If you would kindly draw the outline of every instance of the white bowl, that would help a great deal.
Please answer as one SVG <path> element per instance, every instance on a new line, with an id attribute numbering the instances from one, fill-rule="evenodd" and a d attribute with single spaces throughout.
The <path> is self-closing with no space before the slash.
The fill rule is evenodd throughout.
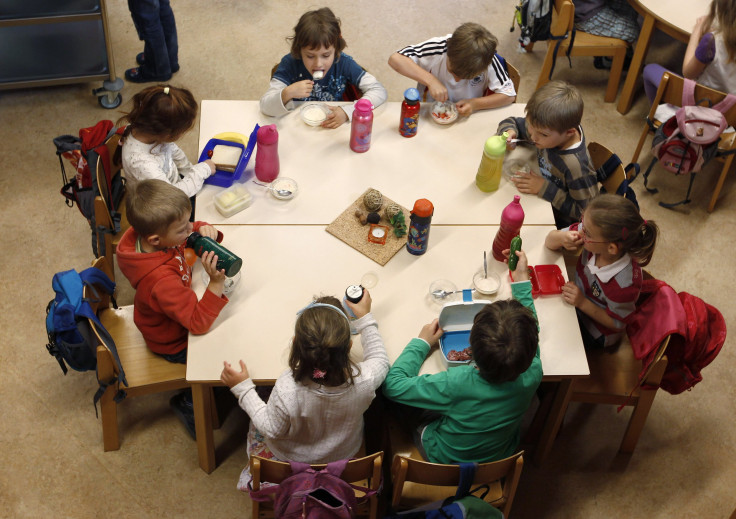
<path id="1" fill-rule="evenodd" d="M 436 101 L 431 105 L 430 114 L 435 122 L 441 125 L 445 125 L 453 123 L 457 119 L 459 114 L 455 103 L 449 101 L 443 102 Z"/>
<path id="2" fill-rule="evenodd" d="M 288 200 L 294 197 L 298 191 L 298 185 L 296 181 L 288 177 L 277 177 L 274 181 L 269 184 L 269 189 L 275 198 L 282 200 Z M 282 195 L 276 192 L 280 190 L 292 191 L 290 195 Z"/>
<path id="3" fill-rule="evenodd" d="M 500 277 L 494 272 L 489 272 L 486 278 L 484 272 L 481 268 L 473 277 L 473 285 L 478 292 L 485 295 L 491 295 L 496 294 L 500 286 Z"/>
<path id="4" fill-rule="evenodd" d="M 303 105 L 300 110 L 302 120 L 308 125 L 316 127 L 321 125 L 321 124 L 327 117 L 330 112 L 326 105 L 319 103 L 311 102 Z"/>

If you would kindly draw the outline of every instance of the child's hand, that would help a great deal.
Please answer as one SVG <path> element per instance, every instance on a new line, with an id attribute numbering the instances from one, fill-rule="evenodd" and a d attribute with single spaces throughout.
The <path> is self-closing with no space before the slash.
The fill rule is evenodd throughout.
<path id="1" fill-rule="evenodd" d="M 226 277 L 224 269 L 218 271 L 216 266 L 218 258 L 214 251 L 207 251 L 201 255 L 201 261 L 205 271 L 208 275 L 210 280 L 207 289 L 214 293 L 218 297 L 222 296 L 224 289 L 224 284 Z"/>
<path id="2" fill-rule="evenodd" d="M 209 165 L 210 169 L 210 174 L 214 174 L 216 170 L 216 168 L 215 163 L 210 159 L 208 159 L 204 161 L 203 162 Z"/>
<path id="3" fill-rule="evenodd" d="M 282 100 L 285 103 L 293 99 L 298 99 L 310 97 L 314 84 L 312 80 L 308 79 L 293 83 L 282 90 Z"/>
<path id="4" fill-rule="evenodd" d="M 457 102 L 456 105 L 459 115 L 467 117 L 471 115 L 474 111 L 474 107 L 473 104 L 472 99 L 466 99 Z"/>
<path id="5" fill-rule="evenodd" d="M 218 236 L 218 232 L 216 228 L 211 225 L 203 225 L 197 230 L 201 236 L 208 237 L 214 240 L 216 240 Z"/>
<path id="6" fill-rule="evenodd" d="M 511 177 L 512 183 L 513 181 L 517 188 L 521 193 L 537 195 L 545 183 L 544 178 L 538 174 L 532 171 L 528 172 L 529 173 L 520 172 Z"/>
<path id="7" fill-rule="evenodd" d="M 231 388 L 235 386 L 241 382 L 250 378 L 246 365 L 243 360 L 239 361 L 241 370 L 239 371 L 233 368 L 231 364 L 226 361 L 224 363 L 224 367 L 220 377 L 221 381 Z"/>
<path id="8" fill-rule="evenodd" d="M 429 93 L 435 100 L 440 102 L 444 102 L 448 100 L 448 93 L 446 87 L 435 77 L 434 77 L 427 86 Z"/>
<path id="9" fill-rule="evenodd" d="M 575 251 L 584 244 L 582 233 L 575 231 L 563 231 L 562 238 L 562 247 L 567 250 Z"/>
<path id="10" fill-rule="evenodd" d="M 576 284 L 573 282 L 568 281 L 562 288 L 562 296 L 564 301 L 576 307 L 580 307 L 580 306 L 586 298 L 585 296 Z"/>
<path id="11" fill-rule="evenodd" d="M 321 127 L 333 129 L 337 128 L 343 124 L 348 120 L 348 116 L 342 108 L 338 106 L 328 106 L 330 111 L 325 120 L 321 123 Z"/>
<path id="12" fill-rule="evenodd" d="M 512 150 L 516 148 L 516 143 L 511 141 L 517 137 L 517 134 L 515 130 L 508 130 L 506 131 L 508 135 L 506 143 L 507 150 Z"/>
<path id="13" fill-rule="evenodd" d="M 512 273 L 512 277 L 513 281 L 524 281 L 529 280 L 528 263 L 528 258 L 523 250 L 518 250 L 516 253 L 518 259 L 516 269 Z M 506 249 L 502 251 L 502 254 L 505 258 L 504 262 L 508 264 L 508 260 L 510 253 L 510 249 Z"/>
<path id="14" fill-rule="evenodd" d="M 445 332 L 439 327 L 438 319 L 434 319 L 433 321 L 429 323 L 424 325 L 421 330 L 418 337 L 426 341 L 430 346 L 430 348 L 435 348 L 439 345 L 439 340 Z"/>
<path id="15" fill-rule="evenodd" d="M 346 301 L 347 306 L 352 310 L 356 317 L 356 318 L 360 318 L 369 313 L 371 309 L 372 301 L 371 295 L 367 289 L 364 289 L 363 296 L 358 303 L 353 303 L 347 300 Z"/>

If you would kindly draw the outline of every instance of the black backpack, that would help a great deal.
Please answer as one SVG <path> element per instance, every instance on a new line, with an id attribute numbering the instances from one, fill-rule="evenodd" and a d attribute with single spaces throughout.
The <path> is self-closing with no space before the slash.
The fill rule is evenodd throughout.
<path id="1" fill-rule="evenodd" d="M 106 226 L 98 226 L 95 221 L 94 200 L 96 196 L 104 196 L 115 234 L 120 231 L 121 216 L 119 206 L 125 191 L 124 179 L 119 170 L 112 165 L 121 163 L 118 158 L 121 151 L 119 145 L 116 149 L 115 156 L 111 156 L 107 146 L 107 141 L 117 135 L 122 135 L 124 128 L 115 129 L 112 121 L 102 120 L 92 127 L 80 129 L 78 137 L 71 135 L 62 135 L 53 139 L 60 165 L 63 185 L 60 191 L 69 207 L 76 203 L 79 210 L 89 223 L 92 234 L 92 249 L 96 257 L 105 255 L 105 251 L 98 251 L 98 243 L 105 243 L 99 233 L 108 232 Z M 98 186 L 96 171 L 100 160 L 105 174 L 106 189 L 102 192 Z M 64 164 L 64 158 L 68 160 L 77 172 L 70 178 L 67 174 Z"/>
<path id="2" fill-rule="evenodd" d="M 514 19 L 510 28 L 510 32 L 514 32 L 515 24 L 519 26 L 521 34 L 518 40 L 521 48 L 525 48 L 529 43 L 549 39 L 552 16 L 552 4 L 551 0 L 520 0 L 519 4 L 515 9 Z"/>
<path id="3" fill-rule="evenodd" d="M 76 371 L 84 371 L 95 370 L 97 366 L 96 351 L 98 341 L 89 321 L 93 321 L 101 340 L 111 353 L 117 365 L 119 372 L 118 378 L 124 385 L 128 385 L 113 339 L 99 320 L 88 300 L 83 297 L 84 286 L 88 287 L 98 301 L 100 296 L 95 286 L 100 287 L 110 296 L 114 293 L 115 285 L 104 272 L 94 267 L 90 267 L 78 273 L 74 269 L 54 274 L 52 281 L 55 297 L 48 304 L 46 310 L 46 326 L 48 338 L 46 349 L 58 362 L 64 374 L 68 372 L 68 367 Z M 96 404 L 108 386 L 118 380 L 114 380 L 107 384 L 101 384 L 93 399 L 96 411 Z M 117 402 L 126 396 L 123 390 L 115 398 Z"/>

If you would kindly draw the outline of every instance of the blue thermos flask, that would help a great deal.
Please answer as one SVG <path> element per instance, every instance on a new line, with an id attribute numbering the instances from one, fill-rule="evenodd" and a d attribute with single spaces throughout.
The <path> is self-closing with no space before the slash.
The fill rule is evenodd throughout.
<path id="1" fill-rule="evenodd" d="M 418 199 L 415 203 L 410 216 L 410 223 L 406 246 L 409 253 L 416 255 L 421 255 L 425 253 L 427 249 L 431 221 L 434 209 L 433 205 L 428 199 Z"/>

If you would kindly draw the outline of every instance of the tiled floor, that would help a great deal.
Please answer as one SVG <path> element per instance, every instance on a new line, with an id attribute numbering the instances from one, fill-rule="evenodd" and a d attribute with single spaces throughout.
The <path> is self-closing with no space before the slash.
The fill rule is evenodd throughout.
<path id="1" fill-rule="evenodd" d="M 59 270 L 87 267 L 91 259 L 88 231 L 76 209 L 66 208 L 59 193 L 60 177 L 51 138 L 121 114 L 100 109 L 89 91 L 100 84 L 89 84 L 0 92 L 0 223 L 5 236 L 0 273 L 0 468 L 0 517 L 238 517 L 249 513 L 249 499 L 235 489 L 237 477 L 246 460 L 243 443 L 245 419 L 239 411 L 232 413 L 216 436 L 221 464 L 210 476 L 198 469 L 195 446 L 168 408 L 168 394 L 123 402 L 120 416 L 123 445 L 119 451 L 103 453 L 100 426 L 92 410 L 93 374 L 61 374 L 57 364 L 44 350 L 43 308 L 52 296 L 50 277 Z M 733 350 L 728 342 L 718 359 L 704 371 L 704 382 L 683 395 L 658 394 L 636 451 L 630 458 L 615 454 L 629 415 L 608 407 L 572 406 L 550 457 L 544 467 L 525 466 L 513 513 L 516 518 L 559 517 L 728 517 L 736 505 L 736 430 L 733 418 L 736 381 Z M 181 1 L 173 2 L 179 29 L 181 69 L 172 82 L 190 88 L 198 99 L 258 99 L 267 86 L 270 68 L 289 49 L 285 40 L 301 13 L 315 5 L 308 2 Z M 412 83 L 391 71 L 386 62 L 390 53 L 401 46 L 452 31 L 460 22 L 477 21 L 489 27 L 500 39 L 499 51 L 522 72 L 519 102 L 526 102 L 534 88 L 544 52 L 542 43 L 533 54 L 517 54 L 514 34 L 508 32 L 515 1 L 422 2 L 377 0 L 373 2 L 334 1 L 330 6 L 342 19 L 348 52 L 385 84 L 393 101 Z M 714 214 L 704 211 L 716 176 L 710 168 L 696 178 L 693 203 L 674 211 L 664 209 L 636 183 L 643 214 L 659 223 L 663 235 L 649 270 L 676 288 L 697 294 L 721 309 L 730 327 L 736 325 L 733 297 L 735 263 L 733 250 L 736 188 L 731 174 Z M 591 59 L 574 58 L 572 70 L 562 58 L 555 75 L 579 85 L 587 104 L 583 124 L 588 139 L 603 142 L 626 159 L 631 157 L 648 105 L 641 97 L 625 117 L 601 101 L 608 74 L 593 68 Z M 125 2 L 107 2 L 117 74 L 134 65 L 135 54 L 141 51 Z M 649 54 L 675 66 L 685 47 L 659 35 Z M 659 173 L 654 175 L 663 199 L 680 197 L 688 180 Z M 197 129 L 179 143 L 191 159 L 197 155 Z M 122 90 L 126 103 L 142 86 L 129 84 Z"/>

